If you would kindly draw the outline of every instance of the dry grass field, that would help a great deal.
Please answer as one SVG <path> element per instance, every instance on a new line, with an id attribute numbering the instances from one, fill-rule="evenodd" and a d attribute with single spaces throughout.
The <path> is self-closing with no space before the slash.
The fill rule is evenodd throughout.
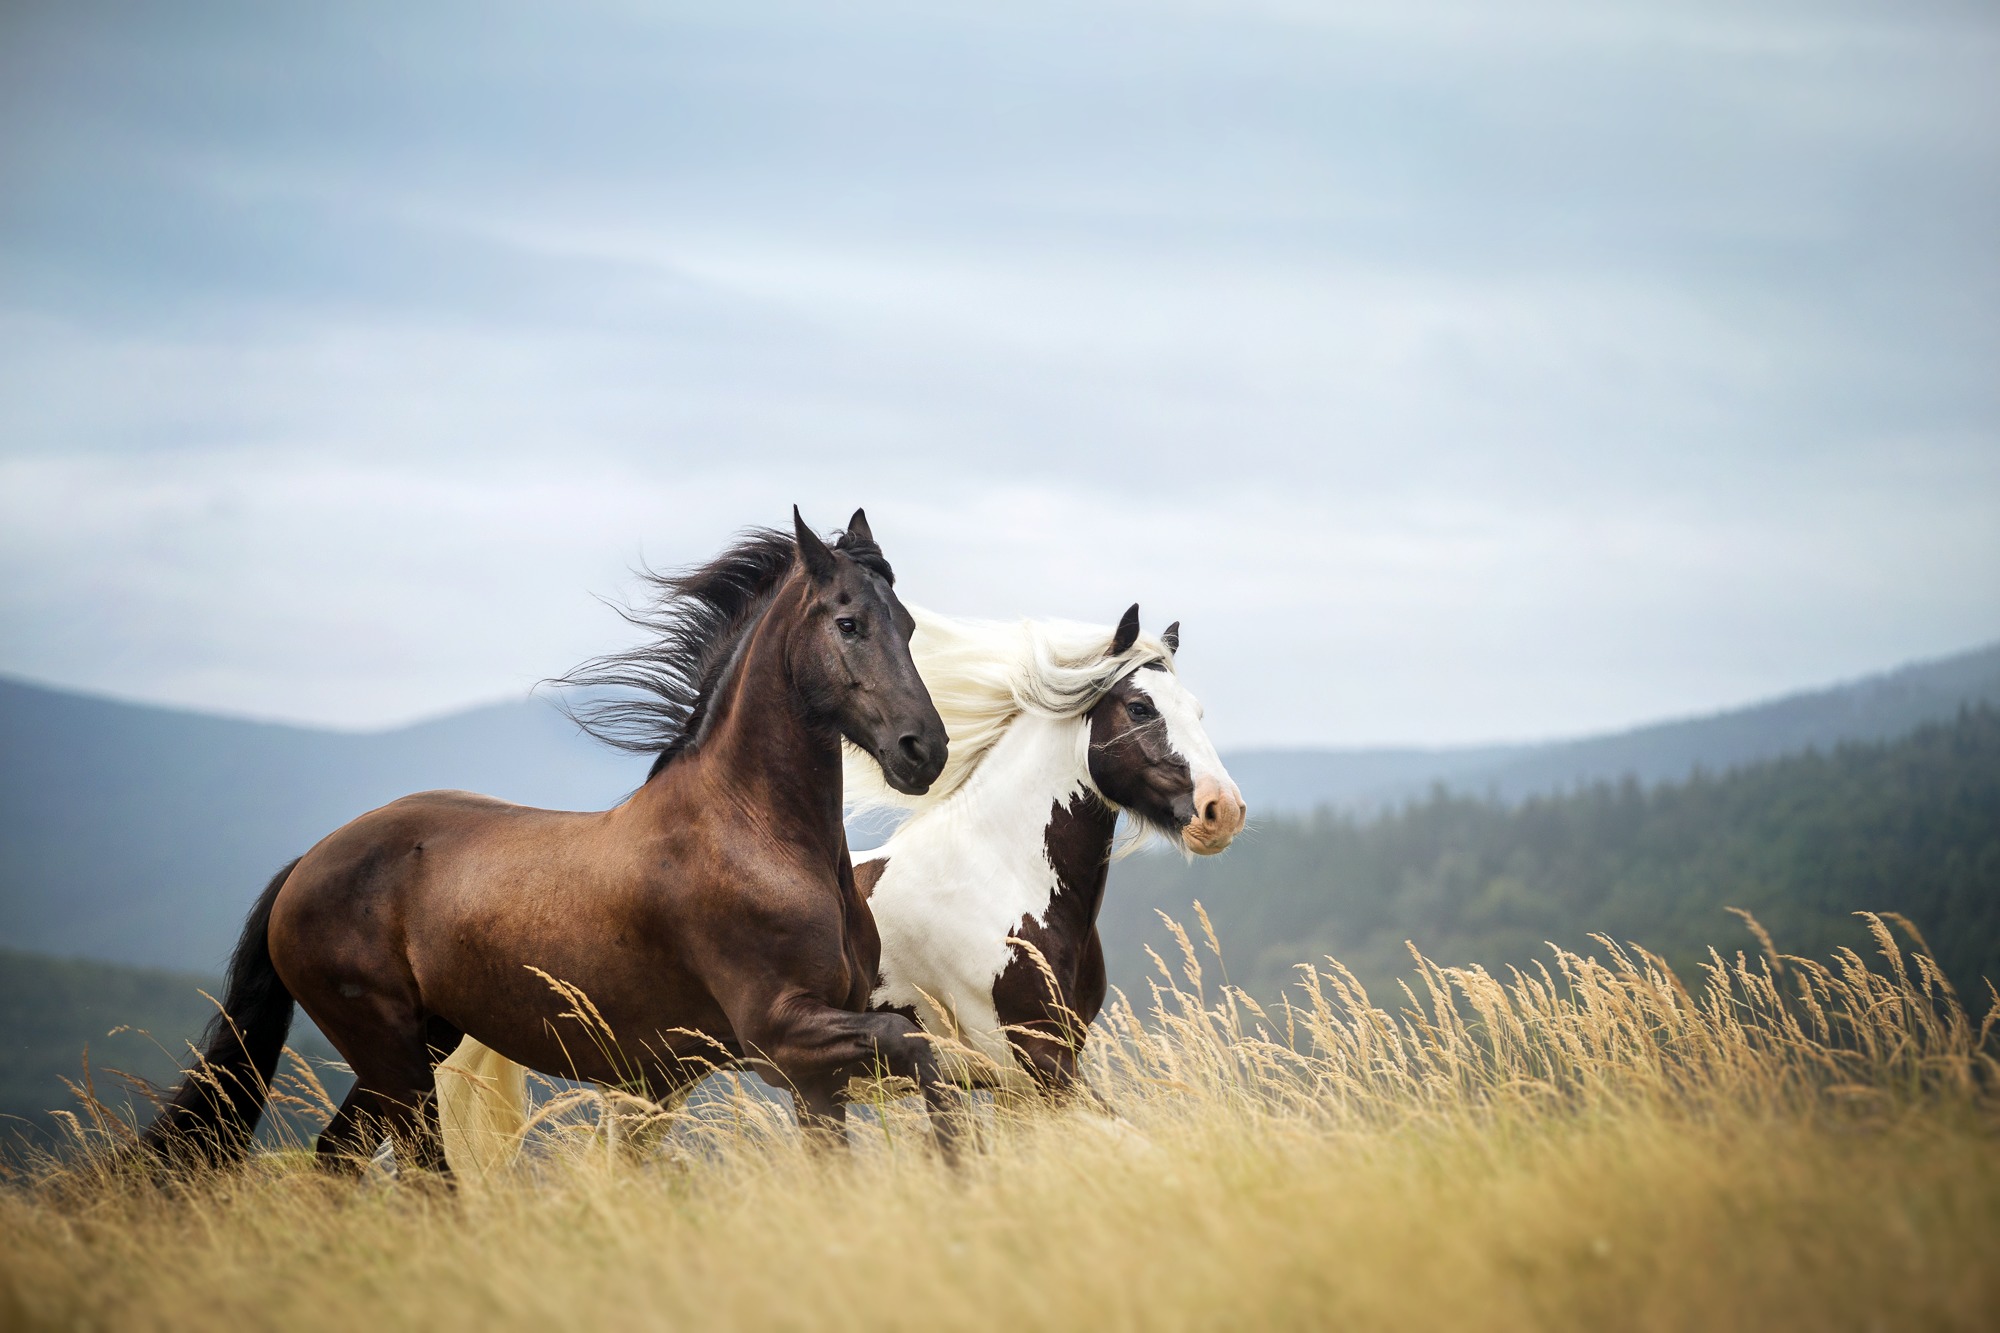
<path id="1" fill-rule="evenodd" d="M 585 1093 L 559 1101 L 539 1122 L 517 1168 L 451 1191 L 413 1180 L 331 1181 L 294 1152 L 263 1155 L 245 1169 L 163 1188 L 74 1158 L 0 1192 L 0 1326 L 10 1329 L 769 1328 L 777 1329 L 1740 1328 L 2000 1328 L 2000 1074 L 1988 992 L 1971 1020 L 1900 923 L 1875 922 L 1878 957 L 1719 957 L 1688 987 L 1642 951 L 1611 946 L 1509 979 L 1426 964 L 1409 993 L 1368 999 L 1331 963 L 1304 978 L 1288 1006 L 1261 1008 L 1221 980 L 1218 953 L 1198 940 L 1162 972 L 1157 993 L 1112 1013 L 1092 1040 L 1092 1079 L 1128 1120 L 981 1106 L 979 1150 L 956 1171 L 933 1159 L 912 1101 L 861 1113 L 845 1160 L 811 1156 L 768 1099 L 725 1091 L 671 1116 Z M 103 1144 L 120 1131 L 85 1126 L 84 1139 Z"/>

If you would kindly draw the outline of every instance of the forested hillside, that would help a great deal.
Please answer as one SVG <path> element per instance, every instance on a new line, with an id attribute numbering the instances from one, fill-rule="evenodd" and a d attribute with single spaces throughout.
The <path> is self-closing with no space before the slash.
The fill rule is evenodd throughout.
<path id="1" fill-rule="evenodd" d="M 220 981 L 195 975 L 0 950 L 0 1160 L 24 1143 L 49 1143 L 57 1127 L 51 1109 L 80 1109 L 62 1080 L 83 1081 L 87 1052 L 98 1097 L 112 1107 L 147 1107 L 113 1071 L 122 1071 L 162 1085 L 172 1082 L 193 1041 L 216 1011 L 208 995 L 220 995 Z M 292 1046 L 318 1061 L 338 1058 L 317 1030 L 301 1013 L 291 1036 Z M 347 1078 L 328 1074 L 328 1086 L 344 1088 Z"/>
<path id="2" fill-rule="evenodd" d="M 1841 945 L 1867 947 L 1855 910 L 1900 911 L 1915 923 L 1976 1012 L 1984 1008 L 1982 976 L 2000 981 L 2000 713 L 1982 707 L 1887 744 L 1849 745 L 1649 789 L 1632 780 L 1512 805 L 1438 792 L 1373 820 L 1338 814 L 1262 821 L 1221 857 L 1187 863 L 1168 855 L 1141 855 L 1115 866 L 1102 920 L 1113 981 L 1130 987 L 1147 974 L 1141 943 L 1166 944 L 1155 907 L 1187 918 L 1190 901 L 1200 899 L 1218 929 L 1234 981 L 1266 995 L 1287 984 L 1293 963 L 1331 954 L 1356 970 L 1382 1000 L 1392 979 L 1408 971 L 1407 939 L 1435 959 L 1499 968 L 1547 955 L 1543 941 L 1600 954 L 1589 933 L 1642 941 L 1685 969 L 1699 963 L 1705 944 L 1730 937 L 1757 948 L 1726 907 L 1753 911 L 1786 952 L 1820 956 Z"/>

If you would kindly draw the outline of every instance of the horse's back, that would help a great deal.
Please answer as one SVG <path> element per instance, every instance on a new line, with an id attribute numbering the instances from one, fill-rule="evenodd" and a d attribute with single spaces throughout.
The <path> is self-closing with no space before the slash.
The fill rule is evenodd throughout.
<path id="1" fill-rule="evenodd" d="M 301 859 L 273 906 L 272 944 L 283 971 L 286 955 L 359 963 L 365 958 L 407 954 L 410 943 L 506 916 L 508 896 L 525 881 L 563 880 L 564 862 L 575 858 L 589 841 L 575 836 L 600 817 L 526 807 L 467 791 L 441 790 L 408 795 L 362 815 L 326 836 Z"/>
<path id="2" fill-rule="evenodd" d="M 359 816 L 326 836 L 304 856 L 291 879 L 302 886 L 324 879 L 394 879 L 420 873 L 442 862 L 489 844 L 517 842 L 525 837 L 559 835 L 561 825 L 588 820 L 588 816 L 518 805 L 473 792 L 447 789 L 423 792 L 402 797 Z"/>

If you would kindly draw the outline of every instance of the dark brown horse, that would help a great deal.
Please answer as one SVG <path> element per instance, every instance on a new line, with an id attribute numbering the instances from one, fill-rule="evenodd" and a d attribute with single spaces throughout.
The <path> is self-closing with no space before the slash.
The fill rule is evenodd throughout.
<path id="1" fill-rule="evenodd" d="M 760 531 L 703 568 L 661 580 L 662 609 L 637 620 L 661 633 L 655 646 L 604 660 L 582 680 L 641 687 L 650 697 L 604 703 L 586 725 L 624 728 L 623 744 L 662 748 L 647 782 L 620 806 L 595 814 L 525 808 L 462 792 L 430 792 L 398 800 L 335 831 L 275 878 L 252 910 L 231 964 L 223 1014 L 207 1036 L 203 1062 L 145 1134 L 154 1151 L 226 1161 L 246 1150 L 297 1001 L 353 1067 L 357 1083 L 317 1142 L 321 1161 L 352 1165 L 388 1133 L 420 1166 L 444 1169 L 432 1089 L 434 1065 L 466 1035 L 543 1072 L 671 1094 L 718 1064 L 738 1060 L 791 1090 L 807 1128 L 837 1137 L 848 1080 L 878 1071 L 915 1080 L 935 1110 L 950 1101 L 930 1044 L 907 1017 L 865 1011 L 877 969 L 878 937 L 854 881 L 842 824 L 842 737 L 874 757 L 892 788 L 921 794 L 946 763 L 946 731 L 909 656 L 912 622 L 861 511 L 831 549 L 794 512 L 795 534 Z M 595 1010 L 585 1023 L 544 977 L 576 987 Z"/>

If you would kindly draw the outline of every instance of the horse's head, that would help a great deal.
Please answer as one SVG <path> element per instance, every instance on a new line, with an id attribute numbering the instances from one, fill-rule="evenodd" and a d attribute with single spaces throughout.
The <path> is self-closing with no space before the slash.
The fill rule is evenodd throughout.
<path id="1" fill-rule="evenodd" d="M 1202 725 L 1202 706 L 1181 682 L 1170 658 L 1146 661 L 1122 677 L 1090 710 L 1089 771 L 1093 783 L 1111 802 L 1180 841 L 1190 851 L 1207 856 L 1222 851 L 1244 826 L 1247 810 L 1238 789 L 1228 775 Z M 1120 656 L 1136 642 L 1140 627 L 1136 604 L 1125 613 L 1114 634 L 1109 656 Z M 1171 655 L 1178 650 L 1178 621 L 1159 636 Z"/>
<path id="2" fill-rule="evenodd" d="M 913 662 L 909 646 L 915 623 L 894 592 L 892 572 L 871 535 L 864 512 L 858 509 L 838 541 L 830 547 L 808 527 L 794 507 L 795 533 L 805 592 L 804 610 L 790 637 L 790 665 L 795 685 L 812 713 L 832 721 L 845 738 L 877 760 L 890 787 L 909 796 L 925 793 L 940 774 L 948 757 L 946 729 Z"/>

